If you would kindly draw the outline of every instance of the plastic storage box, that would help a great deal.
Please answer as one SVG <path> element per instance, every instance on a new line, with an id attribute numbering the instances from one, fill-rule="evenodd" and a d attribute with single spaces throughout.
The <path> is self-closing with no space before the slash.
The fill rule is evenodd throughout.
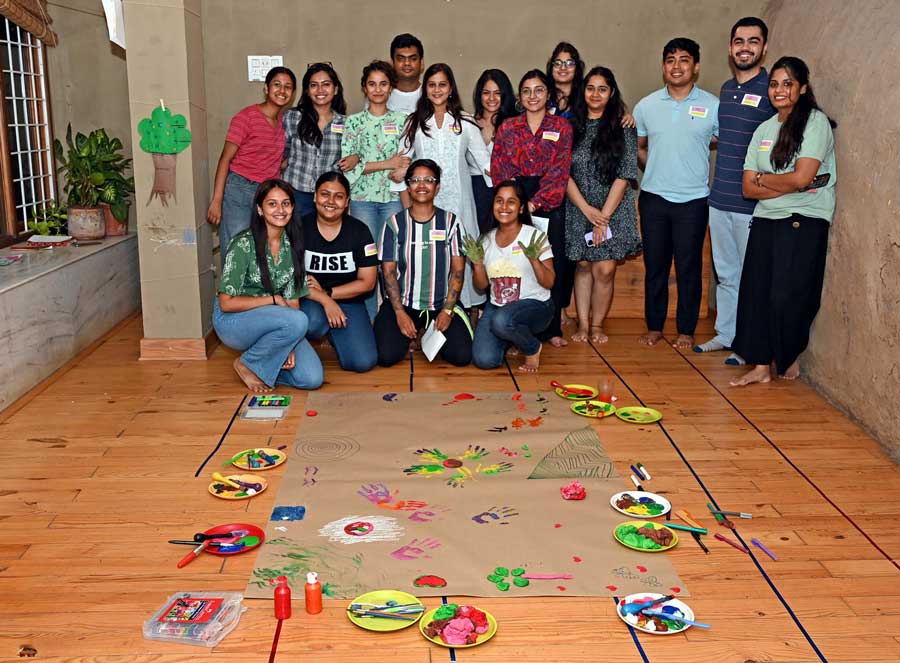
<path id="1" fill-rule="evenodd" d="M 229 633 L 234 629 L 246 608 L 241 605 L 243 594 L 234 592 L 181 592 L 170 596 L 163 605 L 143 626 L 143 635 L 147 639 L 210 647 L 214 647 Z"/>

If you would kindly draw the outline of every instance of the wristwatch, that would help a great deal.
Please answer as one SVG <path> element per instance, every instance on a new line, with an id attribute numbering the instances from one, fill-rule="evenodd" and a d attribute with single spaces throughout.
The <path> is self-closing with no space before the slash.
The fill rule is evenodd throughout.
<path id="1" fill-rule="evenodd" d="M 443 308 L 443 313 L 445 313 L 452 318 L 454 314 L 454 309 L 450 308 L 445 308 L 444 310 Z"/>

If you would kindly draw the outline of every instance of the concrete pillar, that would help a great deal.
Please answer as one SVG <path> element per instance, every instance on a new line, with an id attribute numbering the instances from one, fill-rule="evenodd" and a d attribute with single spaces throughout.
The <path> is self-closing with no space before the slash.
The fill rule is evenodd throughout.
<path id="1" fill-rule="evenodd" d="M 205 219 L 209 196 L 209 170 L 201 13 L 201 0 L 124 0 L 127 53 L 128 87 L 134 162 L 144 336 L 141 342 L 141 359 L 205 359 L 209 353 L 207 339 L 215 338 L 211 331 L 211 310 L 214 293 L 211 230 Z M 192 145 L 177 155 L 176 198 L 164 206 L 158 198 L 149 199 L 154 177 L 153 157 L 139 148 L 140 138 L 136 128 L 141 119 L 149 116 L 162 99 L 171 112 L 186 116 L 192 138 Z"/>

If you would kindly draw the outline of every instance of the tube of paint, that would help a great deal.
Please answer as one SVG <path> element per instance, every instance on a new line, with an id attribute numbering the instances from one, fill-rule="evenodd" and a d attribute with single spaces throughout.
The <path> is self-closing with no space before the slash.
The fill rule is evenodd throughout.
<path id="1" fill-rule="evenodd" d="M 305 605 L 307 613 L 312 614 L 319 614 L 322 610 L 322 586 L 318 579 L 317 573 L 310 571 L 307 575 L 307 582 L 305 586 Z"/>
<path id="2" fill-rule="evenodd" d="M 274 591 L 274 607 L 276 619 L 281 620 L 290 618 L 292 610 L 291 595 L 291 589 L 285 576 L 279 576 L 277 579 L 277 585 Z"/>

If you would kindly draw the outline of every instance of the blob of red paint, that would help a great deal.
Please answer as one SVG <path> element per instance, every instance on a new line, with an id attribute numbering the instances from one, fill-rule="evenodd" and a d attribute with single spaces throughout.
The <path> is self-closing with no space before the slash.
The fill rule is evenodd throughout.
<path id="1" fill-rule="evenodd" d="M 640 572 L 645 573 L 648 571 L 647 567 L 646 567 L 639 565 L 636 567 Z"/>
<path id="2" fill-rule="evenodd" d="M 317 411 L 315 410 L 308 410 L 306 413 L 307 416 L 312 417 L 317 416 Z"/>
<path id="3" fill-rule="evenodd" d="M 458 393 L 454 398 L 459 401 L 462 400 L 472 400 L 476 398 L 473 394 L 467 393 Z"/>
<path id="4" fill-rule="evenodd" d="M 681 588 L 679 587 L 672 587 L 670 588 L 673 593 L 677 594 L 681 592 Z"/>
<path id="5" fill-rule="evenodd" d="M 521 400 L 522 396 L 522 394 L 520 393 L 515 393 L 517 394 L 513 394 L 511 398 L 515 401 Z"/>
<path id="6" fill-rule="evenodd" d="M 572 558 L 575 563 L 580 563 L 582 560 L 583 559 L 577 556 L 573 556 L 573 558 Z"/>
<path id="7" fill-rule="evenodd" d="M 560 523 L 555 523 L 554 526 L 554 528 L 561 528 L 562 526 L 562 524 Z"/>
<path id="8" fill-rule="evenodd" d="M 566 591 L 566 587 L 564 586 L 559 585 L 555 587 L 557 588 L 557 589 L 562 592 L 562 591 Z"/>
<path id="9" fill-rule="evenodd" d="M 607 585 L 606 588 L 613 592 L 614 592 L 617 590 L 617 586 L 613 585 Z M 624 601 L 622 601 L 622 604 L 624 604 Z"/>
<path id="10" fill-rule="evenodd" d="M 451 468 L 459 468 L 464 464 L 458 459 L 454 458 L 450 458 L 442 462 L 444 467 Z"/>
<path id="11" fill-rule="evenodd" d="M 413 585 L 417 587 L 427 587 L 438 588 L 447 586 L 447 581 L 442 577 L 435 575 L 423 575 L 418 577 L 413 581 Z"/>

